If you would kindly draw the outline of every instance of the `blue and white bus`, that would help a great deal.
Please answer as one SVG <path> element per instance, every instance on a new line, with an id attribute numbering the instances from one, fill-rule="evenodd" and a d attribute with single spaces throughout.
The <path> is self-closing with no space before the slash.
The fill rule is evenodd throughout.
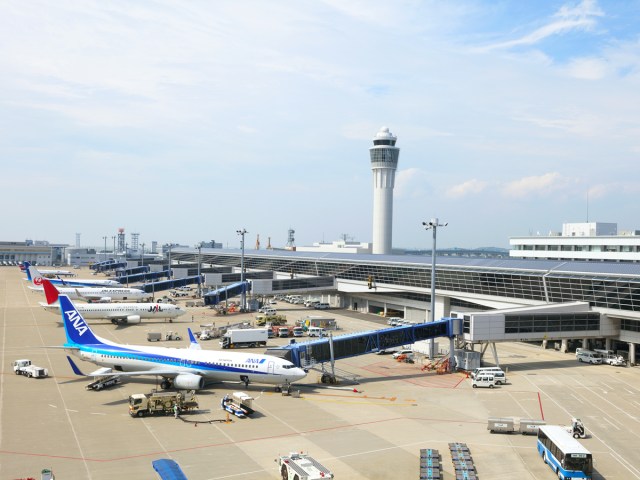
<path id="1" fill-rule="evenodd" d="M 591 453 L 566 430 L 565 427 L 559 426 L 550 425 L 539 427 L 538 434 L 537 448 L 540 455 L 561 480 L 568 479 L 592 479 L 593 462 Z"/>

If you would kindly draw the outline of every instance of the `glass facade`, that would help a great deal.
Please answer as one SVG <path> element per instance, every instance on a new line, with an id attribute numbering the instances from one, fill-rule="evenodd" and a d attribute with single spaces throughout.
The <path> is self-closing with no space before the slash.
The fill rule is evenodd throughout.
<path id="1" fill-rule="evenodd" d="M 579 331 L 597 331 L 600 327 L 600 314 L 596 312 L 586 312 L 582 313 L 531 314 L 505 315 L 505 334 L 536 333 L 568 332 Z"/>
<path id="2" fill-rule="evenodd" d="M 579 274 L 541 269 L 537 270 L 522 268 L 496 268 L 462 265 L 437 265 L 436 289 L 440 291 L 465 293 L 553 303 L 578 301 L 587 302 L 593 307 L 640 312 L 640 275 Z M 334 277 L 338 280 L 350 280 L 362 282 L 366 285 L 369 277 L 373 278 L 375 284 L 420 289 L 429 293 L 431 278 L 430 265 L 424 264 L 394 261 L 339 260 L 320 257 L 316 259 L 303 258 L 287 255 L 280 256 L 254 255 L 245 255 L 246 268 L 290 273 L 294 276 Z M 240 255 L 236 253 L 203 254 L 203 262 L 214 265 L 240 266 Z M 198 256 L 196 252 L 192 254 L 182 253 L 173 256 L 180 260 L 192 260 Z M 428 293 L 424 297 L 415 297 L 421 300 L 428 298 Z"/>

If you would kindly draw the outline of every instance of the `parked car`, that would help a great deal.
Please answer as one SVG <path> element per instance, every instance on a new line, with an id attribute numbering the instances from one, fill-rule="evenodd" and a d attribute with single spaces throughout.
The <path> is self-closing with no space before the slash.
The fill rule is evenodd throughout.
<path id="1" fill-rule="evenodd" d="M 329 303 L 319 303 L 315 305 L 314 308 L 320 310 L 325 310 L 330 308 L 330 307 Z"/>
<path id="2" fill-rule="evenodd" d="M 413 350 L 409 349 L 401 349 L 403 350 L 396 351 L 392 356 L 393 359 L 398 359 L 401 355 L 405 355 L 408 357 L 413 357 Z"/>

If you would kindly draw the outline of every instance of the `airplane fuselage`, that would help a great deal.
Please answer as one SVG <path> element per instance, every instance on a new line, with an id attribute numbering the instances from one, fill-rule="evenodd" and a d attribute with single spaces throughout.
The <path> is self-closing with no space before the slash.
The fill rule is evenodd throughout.
<path id="1" fill-rule="evenodd" d="M 170 367 L 175 368 L 175 376 L 190 374 L 201 376 L 207 380 L 226 381 L 245 381 L 245 377 L 249 382 L 271 384 L 291 383 L 305 377 L 307 373 L 287 361 L 273 356 L 249 353 L 221 352 L 206 350 L 195 350 L 148 346 L 137 346 L 103 345 L 84 345 L 77 349 L 70 350 L 75 356 L 100 366 L 123 372 L 138 372 L 147 369 L 151 375 L 154 369 Z M 167 377 L 171 375 L 161 375 Z"/>
<path id="2" fill-rule="evenodd" d="M 183 309 L 171 304 L 150 303 L 143 303 L 121 304 L 110 303 L 108 304 L 79 304 L 75 305 L 77 311 L 81 313 L 84 318 L 89 320 L 100 319 L 125 319 L 129 317 L 139 317 L 139 319 L 150 319 L 175 318 L 186 313 Z M 55 304 L 43 305 L 46 310 L 52 313 L 59 314 L 59 305 Z"/>

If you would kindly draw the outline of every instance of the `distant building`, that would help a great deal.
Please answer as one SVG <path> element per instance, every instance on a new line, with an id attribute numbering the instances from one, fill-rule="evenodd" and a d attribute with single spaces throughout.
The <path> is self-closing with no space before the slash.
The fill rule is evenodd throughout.
<path id="1" fill-rule="evenodd" d="M 372 248 L 370 243 L 341 240 L 330 243 L 316 242 L 311 246 L 299 246 L 295 249 L 300 252 L 334 253 L 350 253 L 355 254 L 372 253 Z"/>
<path id="2" fill-rule="evenodd" d="M 34 240 L 27 240 L 23 242 L 0 241 L 0 265 L 5 264 L 27 261 L 41 265 L 49 266 L 62 264 L 64 260 L 64 251 L 67 245 L 59 244 L 52 244 L 46 241 Z"/>
<path id="3" fill-rule="evenodd" d="M 510 237 L 510 244 L 511 248 L 509 254 L 510 258 L 529 259 L 599 261 L 630 262 L 640 262 L 640 234 L 638 230 L 618 232 L 617 223 L 591 222 L 589 223 L 571 223 L 563 224 L 562 233 L 554 232 L 546 236 Z"/>

